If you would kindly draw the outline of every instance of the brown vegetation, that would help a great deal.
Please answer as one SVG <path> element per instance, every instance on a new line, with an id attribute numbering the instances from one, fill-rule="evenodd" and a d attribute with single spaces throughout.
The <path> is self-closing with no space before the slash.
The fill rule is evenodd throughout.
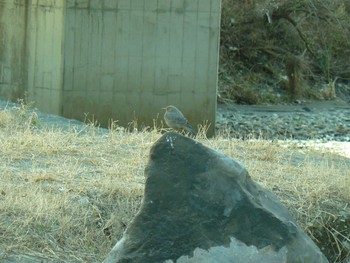
<path id="1" fill-rule="evenodd" d="M 221 44 L 220 55 L 220 89 L 221 97 L 231 98 L 239 103 L 279 102 L 285 100 L 293 100 L 297 98 L 321 98 L 331 99 L 336 95 L 331 93 L 331 97 L 325 97 L 326 93 L 322 92 L 321 84 L 331 83 L 338 77 L 338 83 L 349 83 L 350 79 L 349 61 L 350 51 L 350 6 L 349 1 L 345 0 L 330 1 L 314 0 L 259 1 L 253 0 L 240 1 L 222 0 Z"/>
<path id="2" fill-rule="evenodd" d="M 98 134 L 98 128 L 87 125 L 78 130 L 63 131 L 59 129 L 38 129 L 40 122 L 33 121 L 32 114 L 26 113 L 24 108 L 0 111 L 1 172 L 0 199 L 0 259 L 12 254 L 23 254 L 44 260 L 53 260 L 59 262 L 92 262 L 101 261 L 120 237 L 125 229 L 137 212 L 141 203 L 145 179 L 143 173 L 151 146 L 162 134 L 155 129 L 148 132 L 128 132 L 118 127 L 103 134 Z M 313 150 L 312 146 L 283 142 L 270 142 L 258 140 L 245 141 L 237 139 L 228 139 L 223 130 L 217 138 L 208 140 L 203 136 L 198 137 L 199 141 L 242 162 L 253 178 L 265 187 L 277 194 L 282 202 L 287 206 L 303 228 L 309 233 L 331 262 L 339 262 L 350 255 L 350 230 L 348 226 L 350 222 L 350 192 L 349 161 L 336 153 L 331 153 L 326 150 Z"/>

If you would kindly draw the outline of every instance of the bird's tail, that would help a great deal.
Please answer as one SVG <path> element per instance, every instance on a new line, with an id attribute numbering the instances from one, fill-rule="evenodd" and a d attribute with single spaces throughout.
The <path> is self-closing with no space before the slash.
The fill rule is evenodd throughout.
<path id="1" fill-rule="evenodd" d="M 193 136 L 196 136 L 197 134 L 190 126 L 186 126 L 188 127 L 185 127 L 185 130 L 190 134 Z"/>

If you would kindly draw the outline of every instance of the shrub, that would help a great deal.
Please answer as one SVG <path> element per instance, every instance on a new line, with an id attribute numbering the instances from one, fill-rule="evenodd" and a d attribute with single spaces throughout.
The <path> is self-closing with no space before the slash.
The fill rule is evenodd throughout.
<path id="1" fill-rule="evenodd" d="M 291 99 L 311 96 L 316 92 L 310 90 L 310 86 L 321 83 L 332 83 L 337 76 L 339 82 L 345 82 L 350 80 L 350 71 L 348 65 L 348 60 L 350 53 L 350 1 L 342 0 L 332 1 L 328 0 L 270 1 L 265 0 L 261 1 L 247 0 L 243 1 L 222 0 L 220 71 L 220 77 L 231 76 L 230 80 L 221 80 L 221 92 L 225 93 L 226 89 L 236 89 L 237 85 L 246 86 L 255 91 L 255 96 L 265 90 L 267 86 L 271 87 L 277 92 L 283 93 L 288 91 Z M 234 92 L 226 92 L 226 94 L 235 94 L 233 99 L 241 97 L 238 89 Z M 260 74 L 260 78 L 254 78 L 255 82 L 251 82 L 250 74 Z M 321 88 L 317 88 L 316 93 L 321 99 Z M 288 90 L 283 90 L 284 86 Z"/>

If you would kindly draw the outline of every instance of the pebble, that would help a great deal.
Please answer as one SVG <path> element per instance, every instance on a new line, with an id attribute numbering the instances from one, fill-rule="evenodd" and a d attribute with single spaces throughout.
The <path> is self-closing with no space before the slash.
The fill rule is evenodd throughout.
<path id="1" fill-rule="evenodd" d="M 337 141 L 350 142 L 350 108 L 328 109 L 316 111 L 286 111 L 276 112 L 249 110 L 249 105 L 243 109 L 240 107 L 234 110 L 221 107 L 218 107 L 217 116 L 216 127 L 218 131 L 225 130 L 234 138 L 249 138 L 276 139 L 280 140 L 287 139 L 301 140 L 318 139 L 326 141 Z"/>

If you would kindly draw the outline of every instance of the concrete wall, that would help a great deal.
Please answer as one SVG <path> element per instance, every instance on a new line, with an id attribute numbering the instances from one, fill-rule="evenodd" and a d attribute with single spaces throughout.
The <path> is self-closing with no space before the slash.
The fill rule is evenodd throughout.
<path id="1" fill-rule="evenodd" d="M 29 0 L 27 24 L 28 28 L 27 39 L 27 59 L 28 81 L 27 86 L 30 100 L 34 101 L 36 106 L 42 111 L 57 114 L 62 114 L 62 90 L 64 73 L 63 68 L 64 39 L 65 11 L 65 1 L 41 0 Z"/>
<path id="2" fill-rule="evenodd" d="M 125 126 L 135 119 L 140 124 L 153 126 L 153 120 L 160 114 L 158 124 L 162 118 L 163 112 L 161 108 L 171 104 L 178 106 L 186 115 L 194 127 L 207 119 L 212 124 L 208 134 L 213 134 L 215 121 L 218 59 L 220 8 L 220 0 L 26 0 L 0 0 L 0 94 L 9 93 L 26 88 L 29 93 L 29 99 L 35 101 L 37 107 L 44 111 L 82 120 L 86 118 L 98 120 L 102 125 L 107 126 L 110 119 L 117 120 L 119 124 Z"/>
<path id="3" fill-rule="evenodd" d="M 0 0 L 0 96 L 10 99 L 13 99 L 24 96 L 26 75 L 25 68 L 25 50 L 26 44 L 25 40 L 26 32 L 26 1 L 14 0 Z"/>
<path id="4" fill-rule="evenodd" d="M 220 0 L 122 0 L 108 1 L 68 0 L 66 8 L 66 14 L 64 66 L 65 72 L 63 98 L 63 116 L 81 118 L 86 113 L 105 124 L 111 118 L 124 125 L 135 119 L 139 122 L 151 126 L 158 113 L 163 114 L 161 108 L 169 104 L 177 105 L 195 126 L 206 119 L 212 124 L 210 132 L 212 134 L 215 122 L 220 8 Z"/>

